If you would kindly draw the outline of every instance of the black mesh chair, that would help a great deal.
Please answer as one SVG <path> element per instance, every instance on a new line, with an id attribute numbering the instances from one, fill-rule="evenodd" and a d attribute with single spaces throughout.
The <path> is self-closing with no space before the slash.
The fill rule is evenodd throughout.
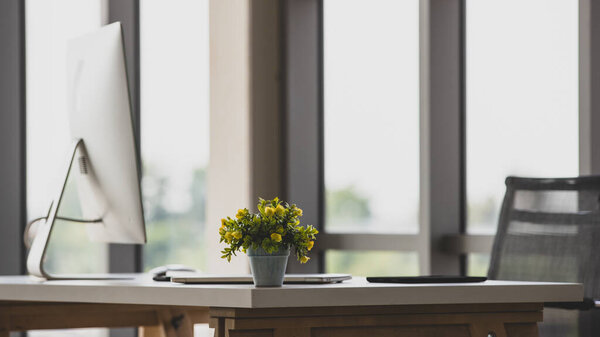
<path id="1" fill-rule="evenodd" d="M 506 182 L 507 189 L 502 208 L 492 253 L 488 275 L 488 279 L 505 280 L 574 282 L 584 283 L 585 302 L 580 303 L 547 303 L 544 313 L 544 323 L 540 325 L 540 336 L 600 336 L 600 310 L 594 310 L 599 302 L 593 300 L 600 299 L 600 176 L 589 176 L 585 177 L 548 179 L 507 177 Z"/>

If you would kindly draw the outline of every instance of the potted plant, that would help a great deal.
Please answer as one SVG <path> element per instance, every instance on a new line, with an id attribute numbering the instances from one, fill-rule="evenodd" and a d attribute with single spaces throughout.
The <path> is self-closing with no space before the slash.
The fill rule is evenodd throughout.
<path id="1" fill-rule="evenodd" d="M 293 204 L 284 203 L 277 198 L 266 200 L 260 198 L 257 207 L 259 213 L 253 214 L 247 208 L 239 209 L 234 219 L 229 217 L 221 220 L 222 224 L 219 230 L 220 242 L 224 242 L 227 246 L 222 252 L 221 257 L 230 261 L 232 256 L 241 251 L 248 255 L 254 283 L 258 287 L 280 286 L 282 285 L 290 249 L 294 249 L 295 254 L 300 263 L 305 263 L 309 260 L 308 253 L 313 247 L 318 231 L 312 226 L 301 226 L 299 219 L 302 215 L 302 210 Z"/>

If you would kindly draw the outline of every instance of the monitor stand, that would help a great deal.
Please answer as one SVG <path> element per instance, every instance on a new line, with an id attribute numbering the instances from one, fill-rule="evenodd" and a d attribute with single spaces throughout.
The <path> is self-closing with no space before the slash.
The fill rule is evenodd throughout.
<path id="1" fill-rule="evenodd" d="M 51 203 L 49 211 L 46 217 L 40 220 L 35 236 L 28 254 L 27 263 L 27 269 L 30 275 L 39 278 L 49 280 L 96 280 L 119 279 L 133 279 L 129 276 L 116 274 L 92 274 L 70 275 L 54 275 L 48 272 L 44 267 L 44 263 L 51 234 L 56 220 L 61 218 L 58 213 L 63 195 L 77 154 L 79 153 L 80 167 L 82 174 L 86 174 L 85 159 L 87 155 L 84 144 L 83 139 L 76 139 L 73 143 L 70 149 L 66 167 L 61 182 L 59 190 L 57 194 Z M 102 218 L 92 220 L 80 220 L 81 223 L 102 222 Z"/>

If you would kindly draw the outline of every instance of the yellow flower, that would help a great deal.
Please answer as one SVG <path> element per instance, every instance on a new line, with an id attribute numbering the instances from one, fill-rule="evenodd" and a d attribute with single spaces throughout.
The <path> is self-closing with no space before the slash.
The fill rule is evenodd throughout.
<path id="1" fill-rule="evenodd" d="M 301 264 L 302 263 L 305 263 L 309 261 L 310 259 L 310 258 L 306 256 L 302 256 L 300 259 Z"/>
<path id="2" fill-rule="evenodd" d="M 265 209 L 265 213 L 267 216 L 271 216 L 275 213 L 275 209 L 272 207 L 266 207 Z"/>
<path id="3" fill-rule="evenodd" d="M 238 209 L 236 216 L 237 219 L 241 219 L 242 218 L 246 215 L 248 211 L 245 209 Z"/>
<path id="4" fill-rule="evenodd" d="M 314 241 L 309 241 L 307 245 L 307 249 L 310 251 L 313 247 L 314 245 Z"/>
<path id="5" fill-rule="evenodd" d="M 240 231 L 236 231 L 232 233 L 232 236 L 237 239 L 241 239 L 242 237 L 242 233 Z"/>
<path id="6" fill-rule="evenodd" d="M 271 239 L 276 242 L 281 242 L 282 238 L 282 236 L 281 235 L 277 233 L 273 233 L 272 235 L 271 233 Z"/>
<path id="7" fill-rule="evenodd" d="M 299 208 L 297 208 L 296 211 L 296 215 L 300 217 L 303 215 L 303 210 Z"/>
<path id="8" fill-rule="evenodd" d="M 224 236 L 225 240 L 228 242 L 230 242 L 232 239 L 232 233 L 230 232 L 226 232 Z"/>
<path id="9" fill-rule="evenodd" d="M 221 225 L 222 229 L 226 224 L 226 219 L 222 218 L 221 221 L 222 227 Z"/>
<path id="10" fill-rule="evenodd" d="M 282 205 L 278 205 L 275 210 L 275 211 L 277 215 L 282 216 L 284 214 L 285 210 L 285 209 Z"/>
<path id="11" fill-rule="evenodd" d="M 300 225 L 300 221 L 298 220 L 296 220 L 294 224 L 294 226 L 296 226 Z"/>

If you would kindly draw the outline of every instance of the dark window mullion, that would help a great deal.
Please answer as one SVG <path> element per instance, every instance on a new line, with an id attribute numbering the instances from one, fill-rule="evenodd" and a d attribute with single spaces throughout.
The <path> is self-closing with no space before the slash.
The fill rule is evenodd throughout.
<path id="1" fill-rule="evenodd" d="M 285 199 L 292 200 L 304 208 L 303 222 L 313 224 L 322 232 L 324 215 L 323 187 L 323 157 L 322 74 L 322 2 L 318 0 L 297 1 L 293 0 L 284 0 L 282 8 L 282 23 L 283 88 L 282 104 L 283 108 L 283 134 L 286 138 L 283 143 L 284 172 L 283 172 Z M 318 272 L 323 270 L 322 255 L 312 263 L 301 265 L 290 259 L 288 272 Z"/>
<path id="2" fill-rule="evenodd" d="M 122 22 L 126 57 L 129 88 L 130 97 L 132 105 L 134 128 L 134 132 L 136 139 L 138 155 L 140 152 L 140 61 L 140 42 L 139 23 L 140 21 L 139 0 L 108 0 L 108 14 L 109 23 L 118 21 Z M 111 244 L 109 247 L 109 272 L 138 272 L 142 271 L 142 245 L 121 245 Z M 138 161 L 138 169 L 141 173 L 141 163 Z"/>
<path id="3" fill-rule="evenodd" d="M 26 174 L 25 83 L 25 1 L 17 0 L 5 0 L 0 2 L 0 44 L 2 48 L 0 52 L 0 86 L 0 157 L 2 161 L 0 168 L 0 251 L 0 274 L 23 274 L 25 270 L 25 250 L 22 237 L 26 219 Z"/>

